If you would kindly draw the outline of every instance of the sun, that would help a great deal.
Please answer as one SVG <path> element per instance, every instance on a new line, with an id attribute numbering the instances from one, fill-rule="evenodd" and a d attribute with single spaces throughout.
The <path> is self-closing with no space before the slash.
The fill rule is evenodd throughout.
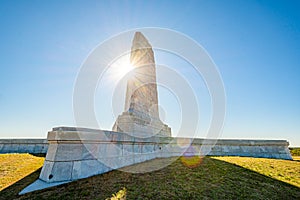
<path id="1" fill-rule="evenodd" d="M 114 80 L 119 80 L 126 76 L 129 72 L 130 72 L 135 68 L 131 65 L 130 60 L 130 55 L 128 54 L 123 56 L 122 56 L 113 62 L 109 68 L 108 72 L 110 76 Z"/>

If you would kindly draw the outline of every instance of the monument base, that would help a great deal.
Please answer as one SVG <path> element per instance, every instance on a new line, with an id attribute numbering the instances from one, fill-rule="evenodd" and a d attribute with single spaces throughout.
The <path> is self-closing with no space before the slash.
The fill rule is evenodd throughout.
<path id="1" fill-rule="evenodd" d="M 157 158 L 162 158 L 178 156 L 192 156 L 196 155 L 203 156 L 207 155 L 212 156 L 241 156 L 282 159 L 291 160 L 292 158 L 288 148 L 289 143 L 284 140 L 220 140 L 202 139 L 178 138 L 155 136 L 144 138 L 134 137 L 124 133 L 91 129 L 68 127 L 57 127 L 48 133 L 48 138 L 49 147 L 39 179 L 43 181 L 24 189 L 20 194 L 39 189 L 42 182 L 42 188 L 54 186 L 53 185 L 89 177 L 95 175 L 104 173 L 112 170 Z"/>
<path id="2" fill-rule="evenodd" d="M 143 113 L 136 114 L 131 112 L 123 112 L 122 115 L 119 115 L 112 129 L 113 131 L 118 132 L 126 133 L 137 137 L 143 137 L 143 138 L 156 135 L 161 136 L 171 137 L 171 128 L 167 125 L 163 123 L 160 119 L 151 117 L 148 116 Z"/>

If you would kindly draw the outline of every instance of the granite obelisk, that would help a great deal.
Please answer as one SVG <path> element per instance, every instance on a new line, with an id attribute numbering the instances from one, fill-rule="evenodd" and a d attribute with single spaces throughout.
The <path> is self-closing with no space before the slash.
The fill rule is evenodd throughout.
<path id="1" fill-rule="evenodd" d="M 118 117 L 113 127 L 113 131 L 129 133 L 135 136 L 140 136 L 145 137 L 153 135 L 171 136 L 171 129 L 159 119 L 158 96 L 156 80 L 156 68 L 155 64 L 154 53 L 150 44 L 143 34 L 140 32 L 136 32 L 132 43 L 130 59 L 130 64 L 134 67 L 131 78 L 127 81 L 127 87 L 124 112 Z"/>

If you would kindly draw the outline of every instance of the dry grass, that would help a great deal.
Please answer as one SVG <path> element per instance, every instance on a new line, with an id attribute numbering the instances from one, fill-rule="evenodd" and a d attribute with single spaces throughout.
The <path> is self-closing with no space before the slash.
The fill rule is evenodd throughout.
<path id="1" fill-rule="evenodd" d="M 44 159 L 43 157 L 38 157 L 28 154 L 0 154 L 0 191 L 9 186 L 13 184 L 23 178 L 40 168 L 43 165 Z"/>

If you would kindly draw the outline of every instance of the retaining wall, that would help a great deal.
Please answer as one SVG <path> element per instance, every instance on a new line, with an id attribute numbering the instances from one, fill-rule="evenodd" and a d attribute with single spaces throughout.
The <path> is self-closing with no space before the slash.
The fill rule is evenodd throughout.
<path id="1" fill-rule="evenodd" d="M 0 139 L 0 153 L 23 153 L 42 154 L 46 154 L 48 149 L 48 143 L 46 139 Z"/>
<path id="2" fill-rule="evenodd" d="M 87 177 L 134 164 L 157 158 L 179 156 L 183 155 L 188 156 L 200 155 L 229 156 L 241 156 L 286 159 L 292 159 L 288 147 L 288 142 L 284 140 L 219 140 L 197 139 L 183 138 L 161 137 L 136 138 L 124 133 L 89 129 L 66 127 L 53 128 L 48 134 L 49 149 L 46 156 L 45 162 L 40 175 L 40 179 L 46 182 L 70 181 Z"/>
<path id="3" fill-rule="evenodd" d="M 288 147 L 289 143 L 284 140 L 221 140 L 199 139 L 183 138 L 161 137 L 157 136 L 145 138 L 137 138 L 124 133 L 91 129 L 68 127 L 57 127 L 48 133 L 48 141 L 49 145 L 45 160 L 39 179 L 24 189 L 18 194 L 23 194 L 29 192 L 46 188 L 103 173 L 116 169 L 157 158 L 184 156 L 188 157 L 197 155 L 202 156 L 208 155 L 217 156 L 241 156 L 271 158 L 292 160 Z M 40 152 L 45 152 L 47 147 L 44 140 L 26 143 L 25 140 L 21 142 L 11 141 L 6 141 L 15 147 L 16 152 L 24 151 L 37 153 Z M 134 172 L 144 172 L 142 171 L 138 169 Z M 29 149 L 26 144 L 31 145 Z M 154 166 L 153 170 L 158 166 Z"/>

